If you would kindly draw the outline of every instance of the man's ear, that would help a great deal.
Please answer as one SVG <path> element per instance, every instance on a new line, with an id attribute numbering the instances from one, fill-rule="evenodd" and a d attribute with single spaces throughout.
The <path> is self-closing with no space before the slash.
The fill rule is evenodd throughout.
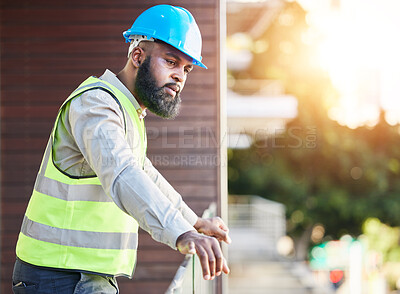
<path id="1" fill-rule="evenodd" d="M 145 57 L 145 53 L 143 49 L 138 46 L 132 50 L 130 58 L 134 66 L 134 67 L 138 68 L 143 61 L 144 61 Z"/>

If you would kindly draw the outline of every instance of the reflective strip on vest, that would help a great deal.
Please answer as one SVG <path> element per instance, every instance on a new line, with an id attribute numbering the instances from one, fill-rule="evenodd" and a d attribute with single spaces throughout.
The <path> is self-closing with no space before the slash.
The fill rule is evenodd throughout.
<path id="1" fill-rule="evenodd" d="M 72 177 L 59 170 L 53 162 L 53 140 L 58 121 L 62 110 L 66 103 L 92 89 L 100 89 L 109 93 L 120 106 L 124 116 L 126 135 L 128 139 L 132 136 L 140 137 L 139 147 L 131 149 L 135 158 L 139 158 L 140 162 L 144 163 L 147 143 L 145 130 L 143 121 L 138 118 L 138 101 L 132 101 L 114 86 L 97 78 L 90 77 L 77 88 L 66 100 L 61 107 L 59 112 L 39 170 L 32 195 L 27 208 L 19 236 L 16 251 L 19 258 L 24 261 L 35 265 L 54 268 L 65 269 L 116 276 L 126 276 L 131 277 L 136 263 L 136 256 L 138 224 L 133 218 L 122 211 L 104 191 L 99 180 L 96 176 L 82 177 Z M 127 131 L 128 125 L 133 127 L 134 135 Z M 127 119 L 132 123 L 127 125 Z"/>
<path id="2" fill-rule="evenodd" d="M 138 237 L 137 233 L 126 233 L 104 232 L 92 232 L 72 230 L 62 229 L 48 226 L 31 220 L 25 216 L 22 224 L 21 231 L 23 234 L 34 239 L 42 241 L 66 246 L 70 246 L 103 249 L 118 249 L 122 248 L 129 249 L 137 249 Z M 58 243 L 57 240 L 61 240 Z"/>
<path id="3" fill-rule="evenodd" d="M 112 199 L 105 194 L 102 186 L 90 184 L 86 185 L 78 185 L 74 186 L 63 183 L 46 177 L 38 177 L 35 186 L 35 191 L 57 198 L 64 200 L 75 201 L 83 201 L 106 202 L 112 202 Z M 72 195 L 67 199 L 68 194 Z"/>

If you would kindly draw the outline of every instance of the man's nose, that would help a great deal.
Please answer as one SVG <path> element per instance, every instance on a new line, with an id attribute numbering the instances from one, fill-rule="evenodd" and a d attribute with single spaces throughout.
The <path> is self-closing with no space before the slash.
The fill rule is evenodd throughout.
<path id="1" fill-rule="evenodd" d="M 186 79 L 186 76 L 183 68 L 178 68 L 180 69 L 176 69 L 172 75 L 172 77 L 175 81 L 180 83 L 184 83 Z"/>

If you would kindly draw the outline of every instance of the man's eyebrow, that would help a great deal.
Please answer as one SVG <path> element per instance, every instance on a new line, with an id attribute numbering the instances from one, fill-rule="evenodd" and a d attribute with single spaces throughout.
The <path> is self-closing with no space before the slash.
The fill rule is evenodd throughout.
<path id="1" fill-rule="evenodd" d="M 176 54 L 172 52 L 167 52 L 165 53 L 168 57 L 169 56 L 176 59 L 176 60 L 181 61 L 182 61 L 182 58 L 180 57 Z M 193 64 L 189 65 L 192 67 L 193 67 Z"/>
<path id="2" fill-rule="evenodd" d="M 168 52 L 165 54 L 176 59 L 180 61 L 181 61 L 181 59 L 177 54 L 170 52 Z"/>

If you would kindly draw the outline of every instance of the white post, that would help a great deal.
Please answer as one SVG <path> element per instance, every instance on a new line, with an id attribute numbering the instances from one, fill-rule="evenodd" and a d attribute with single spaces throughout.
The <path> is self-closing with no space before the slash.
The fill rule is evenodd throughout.
<path id="1" fill-rule="evenodd" d="M 362 246 L 360 242 L 358 241 L 354 241 L 351 245 L 349 251 L 349 294 L 362 294 Z"/>

